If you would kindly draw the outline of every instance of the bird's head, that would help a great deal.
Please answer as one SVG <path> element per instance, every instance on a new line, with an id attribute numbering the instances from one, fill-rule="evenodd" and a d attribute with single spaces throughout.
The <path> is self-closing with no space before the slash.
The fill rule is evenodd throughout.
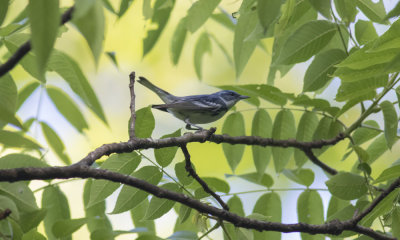
<path id="1" fill-rule="evenodd" d="M 224 90 L 216 93 L 216 95 L 222 99 L 224 101 L 228 108 L 232 107 L 234 104 L 240 100 L 249 98 L 249 96 L 241 95 L 234 91 L 230 90 Z"/>

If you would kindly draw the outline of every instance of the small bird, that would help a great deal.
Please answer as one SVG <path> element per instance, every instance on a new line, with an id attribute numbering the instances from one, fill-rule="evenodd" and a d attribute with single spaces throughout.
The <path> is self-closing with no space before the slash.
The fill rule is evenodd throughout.
<path id="1" fill-rule="evenodd" d="M 232 107 L 240 100 L 250 98 L 247 96 L 241 95 L 235 92 L 236 91 L 226 90 L 207 95 L 196 95 L 179 97 L 171 94 L 157 87 L 144 77 L 139 77 L 138 82 L 158 95 L 163 100 L 165 104 L 152 105 L 152 108 L 171 113 L 173 115 L 177 118 L 184 121 L 186 124 L 186 129 L 191 130 L 202 130 L 203 128 L 195 124 L 203 124 L 213 122 L 219 119 Z"/>

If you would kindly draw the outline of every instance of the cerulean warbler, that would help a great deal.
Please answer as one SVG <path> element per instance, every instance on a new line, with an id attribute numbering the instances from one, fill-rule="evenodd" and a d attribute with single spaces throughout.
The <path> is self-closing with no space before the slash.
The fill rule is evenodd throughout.
<path id="1" fill-rule="evenodd" d="M 155 93 L 163 100 L 165 104 L 152 105 L 152 108 L 171 113 L 173 115 L 177 118 L 184 121 L 186 124 L 186 128 L 190 130 L 200 130 L 203 128 L 194 124 L 203 124 L 213 122 L 219 119 L 232 107 L 240 100 L 248 98 L 250 97 L 242 95 L 235 92 L 236 91 L 226 90 L 207 95 L 196 95 L 180 97 L 171 94 L 159 88 L 154 85 L 144 77 L 139 77 L 138 82 Z M 192 128 L 193 126 L 197 128 Z"/>

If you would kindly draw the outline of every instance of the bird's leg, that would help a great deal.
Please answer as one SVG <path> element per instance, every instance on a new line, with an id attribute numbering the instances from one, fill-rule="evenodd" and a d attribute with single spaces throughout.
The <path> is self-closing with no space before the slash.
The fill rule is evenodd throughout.
<path id="1" fill-rule="evenodd" d="M 194 124 L 190 123 L 188 119 L 184 119 L 186 120 L 184 121 L 186 124 L 186 129 L 191 130 L 203 130 L 203 128 Z M 196 127 L 197 128 L 193 128 L 192 126 Z"/>

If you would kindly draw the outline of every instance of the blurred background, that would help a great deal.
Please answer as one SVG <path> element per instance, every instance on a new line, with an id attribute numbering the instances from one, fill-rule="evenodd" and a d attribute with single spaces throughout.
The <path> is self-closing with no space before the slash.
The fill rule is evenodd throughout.
<path id="1" fill-rule="evenodd" d="M 56 74 L 47 73 L 46 77 L 49 85 L 60 87 L 79 103 L 81 109 L 90 127 L 81 135 L 63 118 L 42 90 L 38 89 L 25 103 L 18 113 L 22 120 L 35 116 L 49 124 L 61 137 L 72 162 L 77 162 L 94 149 L 105 143 L 125 141 L 128 139 L 128 127 L 130 97 L 128 85 L 130 72 L 135 71 L 137 76 L 144 76 L 158 86 L 178 96 L 211 93 L 220 90 L 212 86 L 239 84 L 266 84 L 272 39 L 263 39 L 266 50 L 257 47 L 240 78 L 236 79 L 233 65 L 229 63 L 221 50 L 212 42 L 212 53 L 204 56 L 202 69 L 203 81 L 198 80 L 193 65 L 193 54 L 197 36 L 203 31 L 198 31 L 192 35 L 188 33 L 178 66 L 173 66 L 170 59 L 170 41 L 176 25 L 191 5 L 192 1 L 177 1 L 168 23 L 156 45 L 148 55 L 143 58 L 142 42 L 151 23 L 143 17 L 143 0 L 135 0 L 122 18 L 118 19 L 106 10 L 106 31 L 103 52 L 114 52 L 118 65 L 114 64 L 104 53 L 101 57 L 97 68 L 87 43 L 72 24 L 65 24 L 68 29 L 56 42 L 56 48 L 66 53 L 79 63 L 95 91 L 105 112 L 109 126 L 107 126 L 83 105 L 64 81 Z M 225 179 L 225 174 L 232 174 L 220 145 L 209 143 L 202 144 L 192 143 L 187 146 L 200 177 L 212 176 Z M 296 200 L 303 187 L 287 180 L 285 176 L 276 174 L 271 160 L 267 172 L 277 179 L 273 188 L 290 189 L 289 191 L 277 191 L 281 197 L 283 209 L 283 223 L 297 223 L 296 208 Z M 71 210 L 71 218 L 84 217 L 82 195 L 84 180 L 74 180 L 59 185 L 68 197 Z M 298 94 L 302 91 L 302 78 L 308 62 L 294 68 L 283 78 L 277 77 L 275 85 L 283 91 Z M 184 127 L 184 123 L 164 112 L 153 110 L 156 124 L 152 137 L 156 138 Z M 355 161 L 341 161 L 340 157 L 348 145 L 348 141 L 343 141 L 336 146 L 329 149 L 319 158 L 324 162 L 340 170 L 349 170 Z M 220 41 L 231 54 L 233 46 L 233 33 L 222 26 L 209 20 L 204 27 Z M 137 83 L 135 88 L 137 109 L 162 102 L 157 96 Z M 167 237 L 172 234 L 176 216 L 175 212 L 171 211 L 156 221 L 157 232 L 160 237 Z M 320 188 L 319 193 L 323 199 L 324 209 L 328 206 L 329 196 L 324 183 L 327 179 L 324 173 L 307 162 L 306 167 L 315 169 L 316 178 L 311 188 Z M 133 228 L 129 213 L 109 215 L 115 230 L 128 230 Z M 262 188 L 231 176 L 228 180 L 233 194 Z M 251 133 L 251 121 L 256 108 L 244 102 L 236 104 L 236 111 L 242 111 L 245 117 L 247 136 Z M 244 157 L 235 172 L 240 174 L 254 171 L 251 148 L 246 146 Z M 11 73 L 19 88 L 35 80 L 18 65 Z M 263 192 L 240 194 L 246 214 L 251 213 L 253 204 Z M 24 0 L 14 0 L 11 6 L 5 23 L 14 18 L 28 2 Z M 387 159 L 394 159 L 400 152 L 394 148 L 394 152 L 388 152 L 373 164 L 375 174 L 380 173 L 379 166 Z M 332 85 L 322 93 L 324 98 L 333 101 L 339 84 L 338 79 L 334 79 Z M 228 0 L 222 2 L 223 8 L 229 12 L 235 12 L 242 1 Z M 343 116 L 342 120 L 346 125 L 355 120 L 359 113 L 359 109 L 354 109 Z M 33 126 L 30 135 L 45 146 L 45 141 L 38 126 Z M 89 232 L 83 227 L 73 235 L 74 239 L 89 239 Z M 58 158 L 49 150 L 46 154 L 46 160 L 53 165 L 62 165 Z M 117 194 L 115 193 L 106 201 L 109 212 L 113 209 Z M 204 127 L 217 127 L 217 133 L 221 133 L 223 119 Z M 299 233 L 282 234 L 282 239 L 299 239 Z M 214 239 L 222 239 L 221 232 L 217 231 L 210 235 Z M 45 183 L 35 181 L 32 189 L 40 189 Z M 60 3 L 65 7 L 73 6 L 74 2 L 65 0 Z M 183 156 L 179 150 L 174 160 L 178 162 L 183 160 Z M 273 118 L 280 109 L 267 109 Z M 122 235 L 116 239 L 132 239 L 134 235 Z M 150 158 L 154 159 L 152 150 L 142 152 Z M 294 112 L 297 124 L 302 112 Z M 397 2 L 390 0 L 384 3 L 392 6 Z M 37 198 L 40 203 L 41 191 L 36 191 Z M 264 102 L 262 107 L 275 107 Z M 227 201 L 232 195 L 222 197 Z M 165 170 L 173 174 L 173 168 Z M 290 164 L 295 167 L 293 159 Z"/>

